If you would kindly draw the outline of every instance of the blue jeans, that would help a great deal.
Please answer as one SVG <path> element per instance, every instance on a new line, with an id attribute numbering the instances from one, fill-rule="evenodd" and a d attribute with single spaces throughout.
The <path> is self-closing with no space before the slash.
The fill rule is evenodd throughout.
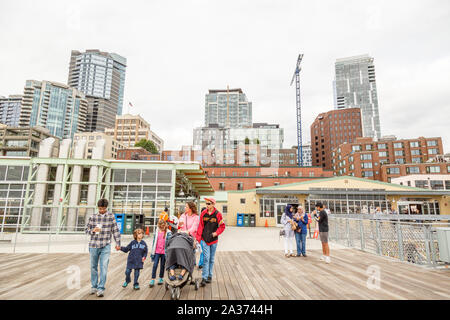
<path id="1" fill-rule="evenodd" d="M 109 244 L 102 248 L 89 248 L 91 268 L 91 284 L 93 288 L 104 291 L 105 289 L 105 285 L 107 278 L 107 272 L 111 250 L 111 245 Z M 100 262 L 100 280 L 98 274 L 98 266 Z"/>
<path id="2" fill-rule="evenodd" d="M 199 266 L 203 266 L 204 255 L 203 254 L 203 248 L 202 251 L 200 255 L 199 262 Z"/>
<path id="3" fill-rule="evenodd" d="M 295 235 L 297 247 L 297 255 L 299 255 L 301 254 L 305 256 L 306 254 L 306 232 L 302 232 L 302 233 L 295 232 Z"/>
<path id="4" fill-rule="evenodd" d="M 140 269 L 134 269 L 134 286 L 139 285 L 138 280 L 140 273 Z M 126 269 L 125 273 L 126 277 L 126 282 L 129 283 L 131 282 L 131 273 L 133 269 Z"/>
<path id="5" fill-rule="evenodd" d="M 165 259 L 165 254 L 155 254 L 152 272 L 152 279 L 155 279 L 156 277 L 157 269 L 159 261 L 161 260 L 160 270 L 159 274 L 159 278 L 163 278 L 164 277 Z"/>
<path id="6" fill-rule="evenodd" d="M 212 279 L 214 263 L 216 248 L 217 250 L 217 243 L 211 245 L 207 245 L 205 241 L 202 240 L 201 243 L 203 255 L 203 261 L 202 278 L 206 280 L 210 276 Z"/>

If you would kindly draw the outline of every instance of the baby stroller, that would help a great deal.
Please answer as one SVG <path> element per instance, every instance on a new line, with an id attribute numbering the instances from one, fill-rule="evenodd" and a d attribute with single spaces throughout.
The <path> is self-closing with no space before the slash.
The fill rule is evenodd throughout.
<path id="1" fill-rule="evenodd" d="M 195 286 L 195 290 L 198 290 L 199 286 L 199 279 L 194 280 L 193 275 L 195 260 L 194 242 L 195 242 L 194 238 L 186 233 L 182 232 L 177 232 L 169 239 L 165 249 L 166 255 L 166 262 L 165 266 L 166 272 L 164 278 L 166 290 L 171 289 L 171 300 L 179 300 L 181 294 L 181 290 L 189 281 L 190 284 Z M 170 273 L 169 268 L 174 265 L 177 265 L 175 272 L 176 279 L 171 281 L 169 277 Z M 180 275 L 183 268 L 187 270 L 182 280 L 178 280 L 178 275 Z"/>

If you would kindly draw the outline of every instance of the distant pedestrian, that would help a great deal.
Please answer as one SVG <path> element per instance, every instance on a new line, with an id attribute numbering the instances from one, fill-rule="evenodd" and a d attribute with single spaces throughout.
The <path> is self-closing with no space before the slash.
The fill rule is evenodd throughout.
<path id="1" fill-rule="evenodd" d="M 283 225 L 284 235 L 285 256 L 287 257 L 294 256 L 293 249 L 294 245 L 293 244 L 295 236 L 294 231 L 292 227 L 293 222 L 294 222 L 293 218 L 293 214 L 294 214 L 292 205 L 288 204 L 285 208 L 285 210 L 280 220 L 282 225 Z"/>
<path id="2" fill-rule="evenodd" d="M 163 281 L 165 266 L 165 247 L 168 240 L 172 235 L 171 231 L 167 229 L 169 228 L 165 220 L 160 219 L 157 224 L 157 228 L 153 237 L 151 254 L 151 258 L 153 263 L 152 274 L 152 278 L 149 284 L 152 288 L 155 284 L 156 275 L 159 262 L 160 264 L 160 269 L 159 276 L 158 285 L 162 285 Z"/>
<path id="3" fill-rule="evenodd" d="M 225 229 L 225 223 L 221 214 L 215 207 L 216 200 L 211 197 L 205 198 L 207 207 L 201 214 L 197 234 L 197 241 L 201 243 L 202 251 L 204 256 L 201 286 L 204 286 L 212 281 L 213 270 L 215 258 L 215 255 L 218 243 L 218 237 Z"/>
<path id="4" fill-rule="evenodd" d="M 146 259 L 148 252 L 148 247 L 144 240 L 142 240 L 144 236 L 144 231 L 141 229 L 134 229 L 133 234 L 134 240 L 129 243 L 127 247 L 120 247 L 120 250 L 126 253 L 129 252 L 127 260 L 127 264 L 125 273 L 126 277 L 123 287 L 127 287 L 127 286 L 131 281 L 131 273 L 134 269 L 134 282 L 133 287 L 135 290 L 139 290 L 139 284 L 138 279 L 140 274 L 140 270 L 143 269 L 143 264 Z"/>
<path id="5" fill-rule="evenodd" d="M 90 217 L 84 232 L 90 235 L 89 249 L 91 268 L 91 294 L 97 294 L 98 297 L 103 297 L 107 278 L 107 271 L 111 249 L 111 238 L 113 235 L 116 245 L 116 250 L 120 250 L 120 232 L 117 223 L 113 214 L 108 211 L 108 199 L 100 199 L 97 204 L 98 212 Z M 98 266 L 100 262 L 100 279 L 98 273 Z"/>
<path id="6" fill-rule="evenodd" d="M 306 214 L 301 206 L 299 206 L 296 213 L 293 218 L 294 220 L 297 224 L 297 228 L 294 233 L 295 235 L 296 242 L 297 248 L 297 257 L 303 256 L 306 257 L 306 244 L 307 226 L 309 221 L 308 219 L 308 215 Z"/>
<path id="7" fill-rule="evenodd" d="M 316 209 L 317 211 L 314 215 L 315 218 L 319 225 L 319 237 L 322 244 L 322 248 L 323 254 L 320 260 L 325 260 L 326 264 L 331 262 L 330 256 L 330 252 L 328 242 L 328 215 L 324 209 L 322 203 L 318 202 L 316 205 Z M 319 212 L 319 214 L 316 213 Z"/>

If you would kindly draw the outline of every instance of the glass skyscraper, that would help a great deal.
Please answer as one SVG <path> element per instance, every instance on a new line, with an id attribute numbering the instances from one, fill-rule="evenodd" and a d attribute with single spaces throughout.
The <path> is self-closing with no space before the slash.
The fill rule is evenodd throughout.
<path id="1" fill-rule="evenodd" d="M 335 79 L 333 83 L 335 99 L 335 109 L 353 108 L 357 107 L 361 109 L 363 136 L 378 139 L 381 137 L 379 113 L 375 74 L 374 59 L 367 55 L 355 56 L 341 59 L 337 59 L 335 65 Z"/>
<path id="2" fill-rule="evenodd" d="M 233 128 L 246 127 L 252 127 L 252 102 L 248 101 L 246 96 L 241 89 L 227 89 L 221 90 L 209 90 L 209 92 L 205 98 L 205 127 L 207 127 L 211 124 L 221 127 L 229 127 Z"/>
<path id="3" fill-rule="evenodd" d="M 55 82 L 28 80 L 25 85 L 21 111 L 19 125 L 30 127 L 39 126 L 47 128 L 51 134 L 61 139 L 72 138 L 76 132 L 80 132 L 85 131 L 87 111 L 87 102 L 83 93 L 66 85 Z"/>
<path id="4" fill-rule="evenodd" d="M 88 115 L 86 131 L 104 131 L 105 128 L 110 128 L 114 127 L 115 121 L 115 115 L 122 115 L 126 65 L 126 58 L 114 53 L 102 52 L 98 50 L 88 50 L 85 52 L 71 51 L 68 85 L 84 93 L 88 101 Z"/>

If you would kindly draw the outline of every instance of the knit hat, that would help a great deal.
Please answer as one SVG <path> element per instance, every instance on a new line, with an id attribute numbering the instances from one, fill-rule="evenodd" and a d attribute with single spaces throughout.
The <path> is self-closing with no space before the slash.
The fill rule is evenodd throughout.
<path id="1" fill-rule="evenodd" d="M 210 202 L 214 205 L 216 204 L 216 200 L 212 197 L 206 197 L 204 198 L 205 202 L 211 201 Z"/>

